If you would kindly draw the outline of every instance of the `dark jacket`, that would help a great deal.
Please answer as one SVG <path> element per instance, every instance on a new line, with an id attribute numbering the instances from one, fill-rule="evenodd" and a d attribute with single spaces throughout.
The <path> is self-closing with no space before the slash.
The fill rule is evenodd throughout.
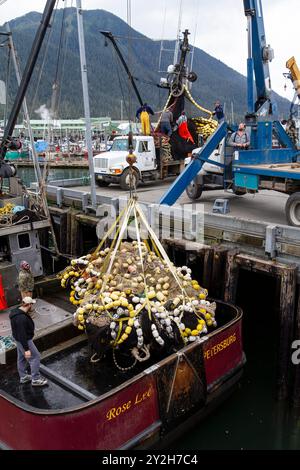
<path id="1" fill-rule="evenodd" d="M 217 105 L 219 106 L 216 106 L 214 110 L 213 115 L 216 115 L 217 119 L 220 120 L 224 118 L 224 114 L 222 105 Z"/>
<path id="2" fill-rule="evenodd" d="M 11 324 L 12 334 L 13 338 L 17 341 L 21 343 L 25 351 L 29 350 L 28 341 L 32 339 L 34 335 L 34 330 L 35 326 L 33 321 L 31 317 L 22 310 L 20 308 L 16 308 L 11 312 L 9 316 Z"/>
<path id="3" fill-rule="evenodd" d="M 151 107 L 147 105 L 145 107 L 144 105 L 139 108 L 138 109 L 136 113 L 136 118 L 138 118 L 141 113 L 141 112 L 145 111 L 149 114 L 154 115 L 154 113 Z"/>

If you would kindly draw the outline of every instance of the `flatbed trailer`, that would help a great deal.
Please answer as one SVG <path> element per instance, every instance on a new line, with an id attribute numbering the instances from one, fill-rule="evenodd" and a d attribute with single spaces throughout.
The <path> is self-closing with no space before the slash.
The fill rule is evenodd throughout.
<path id="1" fill-rule="evenodd" d="M 286 217 L 289 224 L 295 226 L 300 227 L 300 162 L 293 162 L 291 163 L 281 163 L 242 165 L 234 163 L 232 168 L 234 177 L 235 186 L 242 189 L 255 192 L 261 189 L 266 189 L 278 191 L 290 195 L 285 206 Z"/>

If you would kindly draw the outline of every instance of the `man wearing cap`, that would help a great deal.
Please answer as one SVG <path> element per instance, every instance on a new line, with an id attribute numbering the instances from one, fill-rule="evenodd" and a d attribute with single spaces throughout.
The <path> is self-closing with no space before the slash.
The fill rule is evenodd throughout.
<path id="1" fill-rule="evenodd" d="M 47 380 L 41 377 L 39 372 L 40 364 L 40 354 L 33 341 L 35 325 L 30 315 L 33 305 L 37 302 L 30 297 L 23 297 L 21 306 L 13 310 L 9 315 L 11 324 L 12 335 L 17 345 L 17 366 L 20 378 L 20 383 L 24 384 L 31 381 L 32 386 L 43 386 L 47 384 Z M 30 366 L 31 374 L 27 373 L 28 362 Z"/>
<path id="2" fill-rule="evenodd" d="M 23 260 L 20 264 L 20 268 L 19 275 L 18 279 L 19 289 L 20 290 L 22 299 L 25 297 L 32 297 L 32 295 L 34 287 L 34 278 L 29 263 Z"/>

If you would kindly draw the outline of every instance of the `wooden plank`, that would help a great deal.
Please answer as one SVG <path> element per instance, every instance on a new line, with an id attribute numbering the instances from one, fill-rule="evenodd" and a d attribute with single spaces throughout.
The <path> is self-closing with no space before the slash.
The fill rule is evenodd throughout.
<path id="1" fill-rule="evenodd" d="M 282 269 L 280 299 L 280 322 L 279 355 L 277 381 L 277 394 L 279 399 L 286 399 L 288 396 L 291 371 L 291 345 L 293 334 L 295 302 L 296 274 L 297 276 L 296 268 L 292 269 L 287 268 L 283 271 Z"/>
<path id="2" fill-rule="evenodd" d="M 297 269 L 295 265 L 287 265 L 274 261 L 262 259 L 247 255 L 242 254 L 236 255 L 228 254 L 225 287 L 225 301 L 234 302 L 236 295 L 236 288 L 238 280 L 238 268 L 248 269 L 255 272 L 262 272 L 273 276 L 280 277 L 280 294 L 279 317 L 279 348 L 277 372 L 277 395 L 279 399 L 287 399 L 289 392 L 289 388 L 291 380 L 291 343 L 293 336 L 293 331 L 295 316 L 295 294 L 297 275 Z"/>
<path id="3" fill-rule="evenodd" d="M 220 246 L 216 246 L 218 247 L 214 247 L 213 254 L 213 263 L 211 279 L 211 291 L 210 295 L 215 299 L 224 300 L 224 285 L 228 248 Z"/>
<path id="4" fill-rule="evenodd" d="M 232 250 L 227 253 L 227 256 L 225 272 L 224 300 L 226 302 L 235 303 L 238 278 L 239 271 L 239 267 L 236 261 L 237 255 L 237 250 Z"/>
<path id="5" fill-rule="evenodd" d="M 291 367 L 294 374 L 293 380 L 292 393 L 292 402 L 294 406 L 299 407 L 300 405 L 300 369 L 299 364 L 292 364 Z M 300 340 L 300 290 L 299 288 L 297 303 L 297 310 L 295 316 L 294 338 L 292 339 L 299 340 Z M 291 350 L 291 354 L 295 351 L 293 350 L 295 349 Z"/>

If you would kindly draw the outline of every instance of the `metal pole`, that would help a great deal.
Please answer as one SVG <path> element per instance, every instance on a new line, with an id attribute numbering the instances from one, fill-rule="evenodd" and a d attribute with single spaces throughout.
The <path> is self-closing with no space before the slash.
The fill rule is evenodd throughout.
<path id="1" fill-rule="evenodd" d="M 24 97 L 26 92 L 35 66 L 47 29 L 49 25 L 52 13 L 55 6 L 56 0 L 47 0 L 47 2 L 44 11 L 39 28 L 34 39 L 32 47 L 21 81 L 9 118 L 8 122 L 6 126 L 0 148 L 0 160 L 3 160 L 5 157 L 9 141 L 12 136 L 13 132 Z"/>
<path id="2" fill-rule="evenodd" d="M 85 48 L 83 25 L 82 11 L 81 0 L 76 0 L 77 19 L 78 27 L 78 32 L 80 55 L 81 68 L 82 84 L 83 91 L 84 109 L 85 114 L 86 136 L 86 141 L 88 153 L 89 169 L 91 177 L 91 191 L 92 207 L 96 209 L 96 191 L 95 180 L 94 167 L 92 145 L 90 112 L 89 99 L 88 87 L 87 70 Z"/>
<path id="3" fill-rule="evenodd" d="M 33 134 L 31 126 L 26 97 L 24 95 L 23 104 L 23 109 L 26 121 L 27 121 L 29 137 L 32 149 L 32 156 L 36 175 L 39 186 L 41 186 L 42 178 L 41 172 L 35 147 Z M 8 38 L 9 42 L 9 46 L 11 51 L 17 81 L 19 87 L 21 82 L 21 77 L 18 59 L 16 50 L 14 45 L 10 28 L 9 23 L 5 26 L 9 34 Z"/>
<path id="4" fill-rule="evenodd" d="M 252 19 L 250 15 L 247 18 L 248 24 L 247 28 L 248 36 L 248 48 L 247 71 L 247 95 L 248 109 L 248 113 L 254 113 L 254 63 L 253 59 L 252 40 Z"/>
<path id="5" fill-rule="evenodd" d="M 176 40 L 174 53 L 173 62 L 174 65 L 178 63 L 178 58 L 180 43 L 180 35 L 182 16 L 182 0 L 180 0 L 179 9 L 179 13 L 177 31 L 177 38 Z"/>

